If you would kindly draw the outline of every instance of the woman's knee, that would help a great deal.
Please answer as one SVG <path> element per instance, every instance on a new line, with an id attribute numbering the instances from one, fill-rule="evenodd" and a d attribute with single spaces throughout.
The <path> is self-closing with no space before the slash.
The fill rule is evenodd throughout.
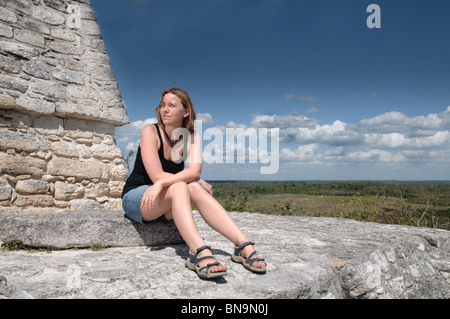
<path id="1" fill-rule="evenodd" d="M 176 198 L 180 196 L 187 195 L 188 197 L 189 193 L 188 184 L 184 182 L 176 182 L 168 187 L 168 192 L 169 196 Z"/>
<path id="2" fill-rule="evenodd" d="M 199 191 L 203 190 L 203 187 L 197 182 L 192 182 L 187 185 L 188 187 L 189 192 L 191 195 L 194 194 L 198 193 Z"/>

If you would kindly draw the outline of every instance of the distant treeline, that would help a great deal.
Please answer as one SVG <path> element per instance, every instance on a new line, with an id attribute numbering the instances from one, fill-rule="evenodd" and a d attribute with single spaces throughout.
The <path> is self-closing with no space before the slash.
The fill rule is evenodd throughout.
<path id="1" fill-rule="evenodd" d="M 450 181 L 420 181 L 416 182 L 388 181 L 209 181 L 213 186 L 214 196 L 224 207 L 228 211 L 239 211 L 256 212 L 266 214 L 349 218 L 354 220 L 437 228 L 450 230 Z"/>
<path id="2" fill-rule="evenodd" d="M 411 202 L 423 198 L 423 194 L 433 194 L 438 200 L 438 205 L 450 205 L 450 181 L 208 181 L 213 187 L 215 196 L 224 198 L 233 194 L 299 194 L 329 196 L 383 196 L 403 198 Z"/>

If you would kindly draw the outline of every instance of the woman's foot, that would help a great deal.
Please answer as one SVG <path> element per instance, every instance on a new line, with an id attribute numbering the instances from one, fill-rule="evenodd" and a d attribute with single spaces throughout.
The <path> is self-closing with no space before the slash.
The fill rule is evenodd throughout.
<path id="1" fill-rule="evenodd" d="M 255 251 L 253 247 L 253 245 L 249 245 L 245 247 L 241 250 L 240 256 L 246 259 L 251 253 Z M 255 261 L 253 265 L 253 267 L 258 268 L 264 268 L 266 267 L 266 263 L 263 261 Z M 251 257 L 260 259 L 258 255 L 256 254 L 255 254 Z"/>
<path id="2" fill-rule="evenodd" d="M 195 253 L 189 252 L 189 256 L 185 262 L 185 266 L 189 269 L 195 271 L 200 278 L 207 279 L 217 278 L 218 277 L 227 275 L 226 267 L 220 264 L 214 257 L 211 252 L 210 247 L 205 245 L 197 249 Z"/>
<path id="3" fill-rule="evenodd" d="M 222 272 L 226 272 L 227 271 L 227 267 L 223 265 L 219 264 L 221 265 L 211 267 L 210 269 L 210 273 Z M 212 252 L 208 249 L 203 249 L 198 256 L 199 258 L 209 256 L 213 256 Z M 213 261 L 213 259 L 209 259 L 203 261 L 198 264 L 198 267 L 202 268 L 212 263 Z"/>
<path id="4" fill-rule="evenodd" d="M 260 258 L 257 254 L 253 247 L 254 243 L 250 241 L 245 242 L 241 242 L 238 246 L 235 247 L 234 252 L 231 258 L 234 262 L 241 263 L 247 269 L 255 273 L 261 273 L 259 274 L 265 273 L 266 269 L 266 263 L 264 262 L 264 258 Z"/>

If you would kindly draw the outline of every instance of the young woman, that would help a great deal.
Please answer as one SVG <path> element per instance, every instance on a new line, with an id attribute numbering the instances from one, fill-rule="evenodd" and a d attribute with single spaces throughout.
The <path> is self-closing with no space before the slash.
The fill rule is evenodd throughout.
<path id="1" fill-rule="evenodd" d="M 141 137 L 134 168 L 125 185 L 122 196 L 124 210 L 128 218 L 141 223 L 151 223 L 160 218 L 174 221 L 176 226 L 189 248 L 189 257 L 184 265 L 194 271 L 202 278 L 213 278 L 226 275 L 227 268 L 215 260 L 210 249 L 198 232 L 192 213 L 192 203 L 196 206 L 200 214 L 207 224 L 226 238 L 236 245 L 231 257 L 233 261 L 243 264 L 245 268 L 256 273 L 265 273 L 266 265 L 263 258 L 259 258 L 253 247 L 254 243 L 249 241 L 220 204 L 212 197 L 212 186 L 200 179 L 202 167 L 201 160 L 201 148 L 200 137 L 195 135 L 194 129 L 195 113 L 192 102 L 187 92 L 178 88 L 168 88 L 162 94 L 160 103 L 155 112 L 159 122 L 153 125 L 146 125 L 141 132 Z M 180 160 L 185 158 L 189 157 L 189 166 L 184 170 L 184 162 Z M 176 129 L 189 133 L 184 135 L 172 134 Z M 176 141 L 171 138 L 178 135 Z"/>

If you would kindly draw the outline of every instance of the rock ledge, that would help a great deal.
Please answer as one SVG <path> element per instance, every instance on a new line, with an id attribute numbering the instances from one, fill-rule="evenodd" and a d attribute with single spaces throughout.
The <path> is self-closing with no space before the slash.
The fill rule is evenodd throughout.
<path id="1" fill-rule="evenodd" d="M 230 260 L 232 244 L 208 227 L 198 214 L 194 212 L 199 230 L 219 260 L 228 267 L 228 275 L 221 279 L 209 281 L 200 280 L 195 273 L 183 267 L 189 251 L 172 224 L 158 222 L 149 226 L 137 225 L 124 218 L 121 211 L 94 211 L 28 215 L 0 219 L 0 241 L 20 240 L 28 246 L 58 247 L 89 247 L 100 240 L 105 248 L 95 251 L 88 249 L 68 249 L 48 252 L 42 251 L 35 252 L 25 251 L 0 252 L 0 274 L 7 278 L 9 284 L 38 298 L 226 298 L 394 298 L 450 298 L 450 231 L 360 222 L 336 218 L 294 217 L 231 212 L 231 216 L 250 238 L 257 243 L 256 248 L 269 264 L 266 275 L 252 274 Z"/>

